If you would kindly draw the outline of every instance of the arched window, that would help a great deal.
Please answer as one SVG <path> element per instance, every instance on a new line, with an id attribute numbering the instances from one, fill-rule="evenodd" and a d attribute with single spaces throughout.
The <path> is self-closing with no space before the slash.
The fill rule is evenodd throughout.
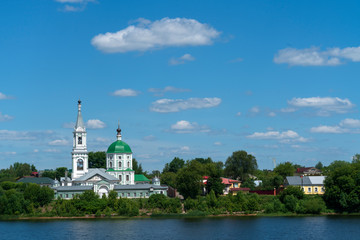
<path id="1" fill-rule="evenodd" d="M 119 175 L 119 180 L 122 181 L 122 175 Z"/>
<path id="2" fill-rule="evenodd" d="M 119 168 L 121 168 L 122 164 L 120 160 L 119 164 Z"/>
<path id="3" fill-rule="evenodd" d="M 78 144 L 82 144 L 82 137 L 80 137 L 82 136 L 78 137 Z"/>
<path id="4" fill-rule="evenodd" d="M 130 162 L 127 162 L 127 166 L 129 169 L 130 166 Z"/>
<path id="5" fill-rule="evenodd" d="M 112 162 L 110 162 L 109 165 L 110 168 L 112 168 Z"/>
<path id="6" fill-rule="evenodd" d="M 77 170 L 83 170 L 83 160 L 81 159 L 80 158 L 77 162 Z"/>
<path id="7" fill-rule="evenodd" d="M 126 175 L 126 181 L 129 181 L 129 175 Z"/>
<path id="8" fill-rule="evenodd" d="M 119 156 L 119 159 L 121 159 L 121 156 Z"/>

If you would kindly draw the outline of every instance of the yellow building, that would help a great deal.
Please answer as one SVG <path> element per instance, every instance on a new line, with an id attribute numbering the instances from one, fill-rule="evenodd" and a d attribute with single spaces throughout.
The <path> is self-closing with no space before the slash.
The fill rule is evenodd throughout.
<path id="1" fill-rule="evenodd" d="M 324 194 L 325 192 L 324 184 L 325 176 L 287 176 L 285 180 L 285 187 L 290 186 L 299 186 L 304 192 L 304 194 Z"/>

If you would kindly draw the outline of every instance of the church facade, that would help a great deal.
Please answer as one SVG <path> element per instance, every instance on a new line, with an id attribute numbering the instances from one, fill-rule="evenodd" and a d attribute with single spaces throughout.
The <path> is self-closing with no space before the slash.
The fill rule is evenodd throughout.
<path id="1" fill-rule="evenodd" d="M 55 198 L 72 199 L 76 194 L 80 194 L 87 190 L 92 190 L 100 196 L 107 195 L 112 190 L 117 192 L 118 197 L 127 198 L 147 198 L 153 194 L 162 194 L 167 195 L 168 187 L 160 185 L 160 180 L 156 177 L 152 180 L 152 184 L 143 174 L 135 174 L 133 168 L 132 155 L 132 151 L 129 145 L 122 140 L 121 130 L 119 126 L 117 130 L 116 141 L 109 146 L 106 153 L 106 168 L 89 168 L 88 162 L 87 139 L 87 134 L 81 111 L 81 102 L 79 99 L 78 104 L 78 111 L 77 120 L 74 128 L 73 137 L 72 164 L 72 169 L 71 178 L 66 176 L 57 181 L 53 187 L 55 194 Z"/>

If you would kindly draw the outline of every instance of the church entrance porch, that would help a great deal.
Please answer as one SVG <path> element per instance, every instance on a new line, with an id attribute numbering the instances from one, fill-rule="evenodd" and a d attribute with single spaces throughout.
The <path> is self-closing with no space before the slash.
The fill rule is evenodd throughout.
<path id="1" fill-rule="evenodd" d="M 108 197 L 109 190 L 108 189 L 106 186 L 101 186 L 99 190 L 98 189 L 98 194 L 100 197 L 101 199 L 105 193 L 106 198 L 107 197 Z"/>

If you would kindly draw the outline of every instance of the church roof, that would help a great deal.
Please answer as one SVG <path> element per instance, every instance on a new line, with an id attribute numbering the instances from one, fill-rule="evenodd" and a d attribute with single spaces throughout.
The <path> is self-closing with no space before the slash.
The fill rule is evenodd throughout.
<path id="1" fill-rule="evenodd" d="M 20 179 L 16 182 L 30 183 L 43 184 L 47 184 L 51 185 L 54 184 L 54 180 L 50 178 L 46 177 L 25 177 Z"/>
<path id="2" fill-rule="evenodd" d="M 150 182 L 150 180 L 142 174 L 135 174 L 135 182 L 142 182 L 147 181 L 145 182 Z"/>
<path id="3" fill-rule="evenodd" d="M 52 188 L 58 191 L 58 192 L 61 191 L 79 191 L 92 190 L 93 188 L 93 186 L 60 186 Z"/>
<path id="4" fill-rule="evenodd" d="M 112 175 L 108 174 L 104 171 L 106 171 L 105 169 L 95 168 L 93 169 L 89 169 L 88 173 L 78 178 L 73 180 L 74 182 L 85 181 L 91 178 L 96 175 L 98 175 L 102 177 L 107 180 L 114 181 L 118 181 L 118 179 Z"/>
<path id="5" fill-rule="evenodd" d="M 77 119 L 76 123 L 75 128 L 76 129 L 80 127 L 80 128 L 85 129 L 85 127 L 82 116 L 81 111 L 81 102 L 79 99 L 78 104 L 78 112 Z"/>
<path id="6" fill-rule="evenodd" d="M 114 142 L 108 147 L 107 153 L 132 153 L 130 146 L 128 144 L 121 140 L 118 140 Z"/>
<path id="7" fill-rule="evenodd" d="M 126 185 L 114 185 L 114 190 L 137 190 L 150 189 L 150 188 L 157 189 L 166 190 L 169 188 L 166 186 L 155 185 L 146 183 L 144 184 Z"/>

